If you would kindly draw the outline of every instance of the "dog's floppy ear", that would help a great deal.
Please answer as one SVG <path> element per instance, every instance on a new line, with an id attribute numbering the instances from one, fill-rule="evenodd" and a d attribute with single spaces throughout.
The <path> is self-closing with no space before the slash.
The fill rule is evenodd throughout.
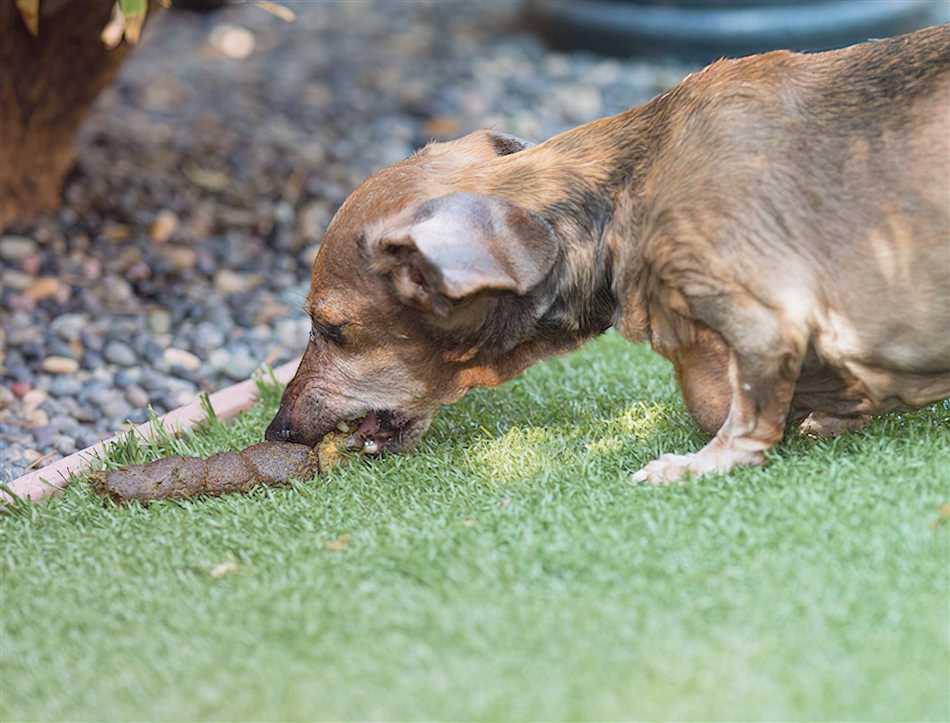
<path id="1" fill-rule="evenodd" d="M 550 225 L 537 215 L 497 197 L 458 192 L 424 202 L 408 210 L 389 223 L 383 222 L 367 232 L 366 243 L 372 269 L 391 278 L 395 293 L 405 304 L 446 316 L 454 303 L 485 291 L 508 292 L 523 295 L 542 281 L 557 259 L 557 246 Z"/>

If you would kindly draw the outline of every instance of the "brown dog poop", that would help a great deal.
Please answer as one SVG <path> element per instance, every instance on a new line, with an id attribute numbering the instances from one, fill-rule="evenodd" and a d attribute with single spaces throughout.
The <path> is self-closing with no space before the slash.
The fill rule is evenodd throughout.
<path id="1" fill-rule="evenodd" d="M 292 479 L 307 480 L 316 474 L 327 471 L 341 461 L 344 435 L 327 435 L 315 449 L 299 444 L 279 442 L 261 442 L 238 452 L 223 452 L 205 459 L 174 455 L 146 464 L 131 465 L 118 470 L 94 472 L 91 476 L 94 488 L 97 492 L 118 502 L 184 499 L 196 496 L 216 496 L 236 492 L 245 493 L 259 485 L 277 486 L 289 484 Z"/>

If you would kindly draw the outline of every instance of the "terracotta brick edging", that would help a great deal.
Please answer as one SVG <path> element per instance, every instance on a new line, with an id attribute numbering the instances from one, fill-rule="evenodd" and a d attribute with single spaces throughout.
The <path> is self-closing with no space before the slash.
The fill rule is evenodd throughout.
<path id="1" fill-rule="evenodd" d="M 14 500 L 6 490 L 8 490 L 18 498 L 35 502 L 62 492 L 68 484 L 70 476 L 82 472 L 84 467 L 105 455 L 107 446 L 129 433 L 124 432 L 18 478 L 0 490 L 0 509 Z M 218 417 L 227 419 L 250 407 L 256 401 L 257 385 L 253 378 L 218 391 L 210 395 L 210 402 Z M 193 401 L 162 416 L 158 420 L 162 428 L 172 433 L 191 429 L 207 418 L 197 397 Z M 273 374 L 278 382 L 285 383 L 292 378 L 300 362 L 299 358 L 274 369 Z M 133 427 L 135 433 L 144 440 L 152 438 L 156 431 L 150 421 Z"/>

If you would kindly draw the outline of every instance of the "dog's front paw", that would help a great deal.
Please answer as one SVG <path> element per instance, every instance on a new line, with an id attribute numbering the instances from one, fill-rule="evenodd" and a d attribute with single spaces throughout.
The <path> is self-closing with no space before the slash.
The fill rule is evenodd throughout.
<path id="1" fill-rule="evenodd" d="M 656 485 L 666 485 L 688 477 L 698 477 L 708 474 L 725 473 L 737 466 L 760 465 L 764 463 L 764 454 L 759 451 L 738 450 L 720 445 L 715 440 L 696 453 L 682 455 L 674 454 L 666 454 L 653 461 L 632 476 L 634 482 Z"/>
<path id="2" fill-rule="evenodd" d="M 667 485 L 693 473 L 690 466 L 690 458 L 696 455 L 689 455 L 665 454 L 644 467 L 632 476 L 634 482 L 656 485 Z"/>

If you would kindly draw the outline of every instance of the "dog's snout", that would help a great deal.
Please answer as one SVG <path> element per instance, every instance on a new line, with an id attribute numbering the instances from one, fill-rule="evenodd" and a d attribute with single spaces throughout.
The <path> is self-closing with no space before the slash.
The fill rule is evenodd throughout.
<path id="1" fill-rule="evenodd" d="M 268 441 L 285 442 L 292 441 L 293 431 L 291 425 L 291 416 L 282 404 L 277 413 L 265 431 L 265 439 Z"/>

